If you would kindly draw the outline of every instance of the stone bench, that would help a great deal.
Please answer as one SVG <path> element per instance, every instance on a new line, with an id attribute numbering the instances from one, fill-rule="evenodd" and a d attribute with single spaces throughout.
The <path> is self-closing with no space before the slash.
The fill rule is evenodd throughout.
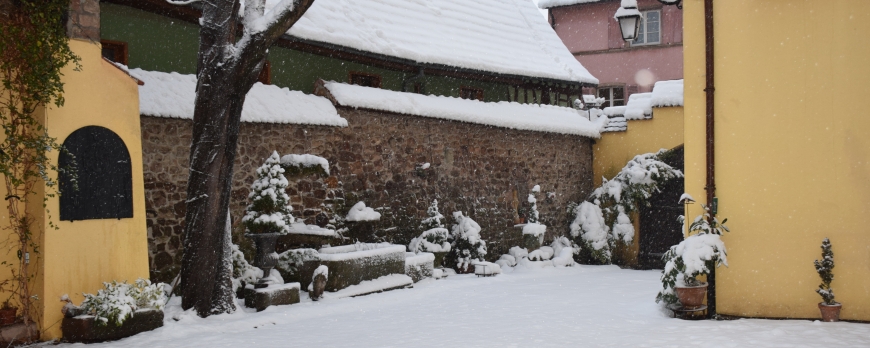
<path id="1" fill-rule="evenodd" d="M 337 291 L 362 282 L 376 279 L 391 274 L 405 274 L 405 246 L 386 243 L 359 243 L 351 245 L 321 248 L 318 255 L 318 260 L 305 261 L 301 273 L 302 288 L 307 289 L 312 280 L 313 271 L 320 265 L 326 265 L 329 270 L 329 276 L 324 290 L 331 292 Z"/>

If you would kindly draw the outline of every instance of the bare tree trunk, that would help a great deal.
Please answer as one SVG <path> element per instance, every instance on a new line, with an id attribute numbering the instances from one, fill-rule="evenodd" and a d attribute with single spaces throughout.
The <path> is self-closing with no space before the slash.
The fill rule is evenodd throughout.
<path id="1" fill-rule="evenodd" d="M 184 249 L 181 272 L 182 284 L 182 305 L 184 309 L 195 308 L 199 316 L 230 312 L 234 310 L 231 280 L 231 264 L 227 263 L 227 246 L 230 236 L 226 234 L 226 213 L 229 208 L 234 160 L 236 153 L 242 107 L 247 93 L 256 81 L 265 59 L 267 49 L 300 18 L 314 0 L 284 0 L 270 12 L 273 21 L 263 30 L 245 28 L 239 30 L 239 0 L 203 0 L 197 73 L 198 80 L 193 124 L 184 236 Z M 244 25 L 250 25 L 254 19 L 263 19 L 264 0 L 246 0 Z"/>

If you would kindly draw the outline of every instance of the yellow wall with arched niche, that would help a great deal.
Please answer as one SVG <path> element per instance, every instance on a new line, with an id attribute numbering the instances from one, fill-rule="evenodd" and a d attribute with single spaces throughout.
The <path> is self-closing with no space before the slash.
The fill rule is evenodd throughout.
<path id="1" fill-rule="evenodd" d="M 717 270 L 717 307 L 720 314 L 748 317 L 821 318 L 817 304 L 822 300 L 814 291 L 821 281 L 812 264 L 820 256 L 822 238 L 830 237 L 835 257 L 833 288 L 838 302 L 843 304 L 841 319 L 870 321 L 870 167 L 870 121 L 862 101 L 870 92 L 869 45 L 863 44 L 870 29 L 870 2 L 863 0 L 820 1 L 806 0 L 774 1 L 732 0 L 714 2 L 715 50 L 715 132 L 716 182 L 720 218 L 727 218 L 731 232 L 722 237 L 727 246 L 729 267 Z M 705 201 L 705 60 L 703 0 L 685 0 L 684 5 L 685 148 L 686 190 L 701 202 Z M 700 214 L 700 207 L 695 203 L 691 216 Z"/>
<path id="2" fill-rule="evenodd" d="M 30 209 L 42 223 L 36 225 L 35 238 L 41 249 L 32 264 L 38 267 L 34 293 L 38 295 L 38 316 L 43 339 L 55 339 L 61 336 L 62 303 L 58 298 L 67 293 L 75 304 L 80 304 L 83 299 L 82 293 L 95 293 L 103 287 L 102 282 L 115 280 L 132 282 L 138 278 L 148 278 L 149 274 L 140 125 L 139 121 L 138 88 L 136 81 L 112 64 L 102 59 L 100 44 L 70 39 L 70 47 L 81 59 L 81 71 L 73 71 L 72 65 L 63 69 L 65 106 L 59 108 L 52 106 L 41 112 L 50 135 L 60 144 L 74 131 L 82 127 L 94 125 L 110 129 L 124 141 L 131 156 L 133 193 L 133 218 L 74 221 L 60 221 L 58 197 L 48 198 L 44 210 L 39 199 L 35 199 Z M 0 212 L 0 222 L 9 222 L 5 207 Z M 14 259 L 16 255 L 2 254 L 0 259 Z M 57 152 L 51 152 L 51 161 L 57 164 Z M 49 220 L 59 228 L 49 228 Z M 38 195 L 44 194 L 44 188 L 39 188 Z"/>
<path id="3" fill-rule="evenodd" d="M 641 154 L 656 152 L 662 149 L 672 149 L 683 144 L 684 127 L 683 112 L 683 107 L 658 107 L 653 109 L 653 115 L 652 119 L 632 120 L 627 120 L 627 130 L 623 132 L 604 132 L 593 146 L 593 165 L 594 185 L 597 187 L 601 185 L 603 177 L 611 179 L 634 157 Z M 635 212 L 632 216 L 636 234 L 631 246 L 624 246 L 618 243 L 614 253 L 615 262 L 631 266 L 637 265 L 639 248 L 639 235 L 640 229 L 638 216 Z"/>

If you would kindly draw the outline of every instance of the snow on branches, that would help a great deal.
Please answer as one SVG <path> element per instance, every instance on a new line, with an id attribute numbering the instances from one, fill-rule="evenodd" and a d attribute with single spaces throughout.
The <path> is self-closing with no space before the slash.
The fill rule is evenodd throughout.
<path id="1" fill-rule="evenodd" d="M 246 215 L 241 219 L 248 233 L 280 233 L 285 234 L 290 232 L 290 226 L 295 220 L 291 214 L 292 210 L 289 198 L 285 191 L 289 183 L 283 174 L 285 170 L 281 167 L 280 156 L 275 150 L 262 166 L 257 169 L 258 179 L 253 183 L 249 198 L 251 202 L 246 209 Z"/>
<path id="2" fill-rule="evenodd" d="M 481 229 L 480 225 L 470 218 L 463 215 L 460 211 L 452 213 L 456 223 L 452 229 L 451 240 L 452 240 L 450 252 L 448 256 L 448 262 L 453 265 L 459 271 L 468 271 L 470 266 L 475 261 L 482 261 L 487 252 L 486 242 L 480 238 L 480 233 Z"/>
<path id="3" fill-rule="evenodd" d="M 165 296 L 162 283 L 153 284 L 147 279 L 138 278 L 133 284 L 129 284 L 125 281 L 120 283 L 116 281 L 109 283 L 104 283 L 104 289 L 98 290 L 97 295 L 84 293 L 85 299 L 81 306 L 85 313 L 95 316 L 95 322 L 99 325 L 111 324 L 115 326 L 121 326 L 125 320 L 133 316 L 137 310 L 150 308 L 162 310 L 165 303 Z"/>
<path id="4" fill-rule="evenodd" d="M 420 227 L 423 231 L 419 237 L 412 239 L 409 245 L 409 250 L 414 253 L 427 252 L 446 252 L 450 251 L 451 247 L 448 241 L 449 236 L 449 232 L 444 226 L 441 221 L 444 217 L 438 210 L 438 202 L 435 198 L 427 210 L 428 217 L 421 221 Z"/>
<path id="5" fill-rule="evenodd" d="M 587 200 L 569 208 L 569 213 L 575 217 L 570 226 L 570 233 L 588 256 L 597 261 L 606 264 L 611 262 L 611 250 L 620 242 L 627 245 L 631 243 L 635 234 L 631 218 L 631 213 L 637 212 L 642 205 L 646 205 L 649 197 L 660 190 L 661 186 L 669 180 L 682 177 L 682 172 L 661 161 L 669 150 L 662 150 L 656 153 L 649 153 L 636 156 L 611 180 L 603 179 L 603 184 L 594 190 Z"/>

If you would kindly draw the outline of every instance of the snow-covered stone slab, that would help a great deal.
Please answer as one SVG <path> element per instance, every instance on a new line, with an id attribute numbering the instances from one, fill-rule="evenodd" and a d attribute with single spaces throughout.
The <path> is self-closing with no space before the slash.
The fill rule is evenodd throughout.
<path id="1" fill-rule="evenodd" d="M 334 105 L 324 98 L 270 85 L 256 83 L 251 89 L 246 98 L 241 117 L 242 122 L 320 125 L 346 127 L 348 121 L 338 115 Z M 186 119 L 193 119 L 197 80 L 195 75 L 149 71 L 136 68 L 128 69 L 122 66 L 123 69 L 127 69 L 132 76 L 145 83 L 139 87 L 139 100 L 140 114 L 149 116 Z"/>
<path id="2" fill-rule="evenodd" d="M 334 82 L 323 82 L 324 86 L 337 103 L 342 106 L 385 111 L 409 115 L 427 117 L 514 129 L 576 135 L 594 138 L 598 138 L 606 118 L 599 118 L 600 121 L 592 122 L 576 110 L 571 108 L 547 105 L 527 104 L 512 102 L 483 102 L 476 100 L 393 91 Z"/>
<path id="3" fill-rule="evenodd" d="M 548 9 L 554 7 L 575 5 L 577 4 L 592 3 L 604 1 L 605 0 L 538 0 L 537 4 L 539 8 L 544 9 Z"/>
<path id="4" fill-rule="evenodd" d="M 304 261 L 304 269 L 306 270 L 302 276 L 303 286 L 307 288 L 315 269 L 321 265 L 326 265 L 329 270 L 329 276 L 325 287 L 327 291 L 336 291 L 390 274 L 405 274 L 405 246 L 386 243 L 359 243 L 351 245 L 321 248 L 318 255 L 319 261 Z"/>
<path id="5" fill-rule="evenodd" d="M 316 225 L 308 225 L 303 222 L 297 222 L 290 225 L 289 234 L 312 235 L 318 236 L 333 237 L 337 236 L 336 231 L 329 229 L 320 227 Z"/>
<path id="6" fill-rule="evenodd" d="M 258 311 L 264 310 L 270 306 L 295 304 L 300 302 L 300 297 L 299 293 L 300 287 L 300 283 L 295 282 L 277 285 L 271 285 L 265 288 L 258 289 L 246 288 L 244 292 L 245 307 L 254 308 Z"/>
<path id="7" fill-rule="evenodd" d="M 324 294 L 324 298 L 341 298 L 361 296 L 376 293 L 413 286 L 413 280 L 408 276 L 404 274 L 390 274 L 376 279 L 365 281 L 338 291 Z"/>
<path id="8" fill-rule="evenodd" d="M 474 262 L 475 272 L 474 270 L 475 275 L 482 276 L 493 276 L 501 273 L 501 268 L 498 264 L 484 261 Z"/>
<path id="9" fill-rule="evenodd" d="M 331 44 L 435 66 L 457 67 L 472 70 L 594 84 L 599 82 L 572 55 L 531 1 L 525 0 L 449 0 L 427 1 L 389 0 L 320 0 L 314 2 L 305 14 L 288 32 L 290 36 L 306 40 Z M 267 9 L 274 7 L 280 0 L 270 0 L 265 4 Z"/>
<path id="10" fill-rule="evenodd" d="M 434 271 L 434 266 L 435 254 L 423 252 L 416 254 L 412 252 L 407 252 L 405 260 L 405 274 L 411 277 L 415 283 L 427 278 L 433 277 Z"/>

